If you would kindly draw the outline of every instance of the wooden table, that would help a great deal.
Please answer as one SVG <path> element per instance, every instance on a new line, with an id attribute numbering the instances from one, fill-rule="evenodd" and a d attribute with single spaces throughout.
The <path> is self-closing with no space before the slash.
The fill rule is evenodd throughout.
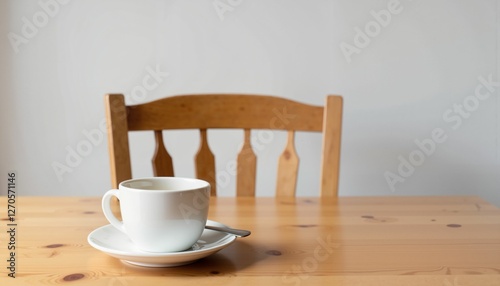
<path id="1" fill-rule="evenodd" d="M 255 285 L 362 285 L 404 285 L 477 286 L 500 285 L 500 210 L 477 197 L 343 197 L 336 199 L 302 198 L 292 199 L 258 198 L 212 198 L 209 218 L 234 227 L 252 229 L 252 235 L 241 239 L 217 253 L 192 264 L 173 268 L 146 268 L 128 265 L 93 248 L 87 242 L 87 236 L 93 230 L 108 223 L 100 210 L 100 198 L 52 197 L 18 197 L 16 203 L 15 227 L 16 263 L 16 278 L 8 277 L 9 252 L 7 248 L 10 237 L 8 222 L 6 199 L 1 200 L 3 209 L 0 238 L 0 285 L 38 285 L 42 284 L 83 285 Z"/>

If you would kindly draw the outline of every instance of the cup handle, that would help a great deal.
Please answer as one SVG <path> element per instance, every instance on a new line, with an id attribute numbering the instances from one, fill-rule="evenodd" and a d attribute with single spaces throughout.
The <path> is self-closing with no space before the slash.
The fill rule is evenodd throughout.
<path id="1" fill-rule="evenodd" d="M 105 193 L 102 199 L 102 209 L 106 218 L 114 227 L 123 232 L 126 233 L 124 226 L 122 221 L 118 220 L 111 210 L 111 201 L 112 197 L 117 197 L 119 200 L 119 190 L 115 189 L 112 189 Z"/>

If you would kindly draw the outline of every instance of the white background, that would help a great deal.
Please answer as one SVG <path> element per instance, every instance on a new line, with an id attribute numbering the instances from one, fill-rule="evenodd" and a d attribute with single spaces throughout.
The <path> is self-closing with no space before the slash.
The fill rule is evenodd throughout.
<path id="1" fill-rule="evenodd" d="M 0 1 L 1 110 L 0 115 L 0 176 L 6 177 L 9 170 L 17 170 L 19 195 L 64 195 L 99 196 L 110 188 L 109 168 L 106 139 L 99 127 L 104 117 L 103 98 L 105 93 L 125 93 L 129 104 L 140 103 L 179 93 L 215 92 L 262 93 L 285 97 L 312 104 L 323 104 L 326 94 L 342 94 L 345 100 L 340 185 L 340 196 L 443 195 L 478 195 L 500 206 L 500 115 L 499 86 L 487 99 L 478 101 L 459 126 L 442 116 L 465 100 L 472 104 L 479 77 L 498 79 L 499 55 L 499 1 L 426 1 L 422 0 L 306 1 L 223 0 L 173 1 L 64 0 L 16 1 Z M 269 196 L 274 195 L 276 160 L 284 145 L 285 133 L 255 131 L 254 136 L 259 163 L 257 195 Z M 216 155 L 219 178 L 219 196 L 234 196 L 235 178 L 223 175 L 227 166 L 235 157 L 242 140 L 242 132 L 221 130 L 209 133 L 211 147 Z M 316 134 L 299 134 L 297 146 L 301 162 L 298 192 L 299 196 L 318 195 L 320 136 Z M 167 148 L 173 153 L 177 176 L 194 176 L 193 157 L 198 145 L 197 133 L 191 131 L 165 132 Z M 447 136 L 429 155 L 419 159 L 417 166 L 391 189 L 384 175 L 387 171 L 399 176 L 398 166 L 419 148 L 414 140 L 426 140 L 437 127 Z M 152 133 L 131 134 L 134 177 L 151 176 Z M 348 58 L 341 50 L 342 43 L 353 46 L 367 26 L 371 35 L 361 48 Z M 153 88 L 144 94 L 136 93 L 153 69 L 163 73 Z M 373 14 L 388 9 L 388 5 L 396 5 L 397 11 L 383 25 L 376 23 Z M 78 149 L 82 154 L 80 160 L 66 161 Z M 58 177 L 54 165 L 65 167 Z M 85 135 L 86 131 L 94 135 L 92 144 Z"/>

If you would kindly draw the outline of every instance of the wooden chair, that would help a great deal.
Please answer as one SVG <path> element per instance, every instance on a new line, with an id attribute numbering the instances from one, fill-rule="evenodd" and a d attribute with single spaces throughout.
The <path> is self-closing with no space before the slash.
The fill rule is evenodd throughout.
<path id="1" fill-rule="evenodd" d="M 258 95 L 226 94 L 207 94 L 183 95 L 168 97 L 144 104 L 126 106 L 123 94 L 107 94 L 105 98 L 106 114 L 108 125 L 108 137 L 112 184 L 113 189 L 122 181 L 132 178 L 128 136 L 129 131 L 152 130 L 157 144 L 152 163 L 155 176 L 174 176 L 172 160 L 164 145 L 162 130 L 177 129 L 199 129 L 201 141 L 199 149 L 195 157 L 196 177 L 208 181 L 212 187 L 212 195 L 216 195 L 215 168 L 215 160 L 207 141 L 207 128 L 238 128 L 244 130 L 244 142 L 237 159 L 237 196 L 255 196 L 256 157 L 250 144 L 250 129 L 288 130 L 288 141 L 284 150 L 279 159 L 277 177 L 276 196 L 294 196 L 295 192 L 299 160 L 294 145 L 295 131 L 309 131 L 322 132 L 321 196 L 337 196 L 338 188 L 342 115 L 342 96 L 326 96 L 325 106 L 313 106 L 278 97 Z"/>

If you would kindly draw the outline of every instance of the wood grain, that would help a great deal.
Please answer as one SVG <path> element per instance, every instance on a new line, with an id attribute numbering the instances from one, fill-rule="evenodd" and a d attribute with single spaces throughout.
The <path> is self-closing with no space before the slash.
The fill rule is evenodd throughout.
<path id="1" fill-rule="evenodd" d="M 19 197 L 17 222 L 18 226 L 16 255 L 18 263 L 16 279 L 6 277 L 5 270 L 0 278 L 0 285 L 36 285 L 51 284 L 84 285 L 133 285 L 186 284 L 209 285 L 218 284 L 251 285 L 273 283 L 279 285 L 333 285 L 337 283 L 348 285 L 437 285 L 441 286 L 486 285 L 500 285 L 500 210 L 477 197 L 350 197 L 328 198 L 295 198 L 213 197 L 210 201 L 209 218 L 235 227 L 251 229 L 252 234 L 215 254 L 192 264 L 180 267 L 154 269 L 129 266 L 92 248 L 86 241 L 87 235 L 93 230 L 108 223 L 101 212 L 100 198 L 68 197 Z M 5 260 L 8 254 L 5 245 L 0 250 L 0 259 Z M 7 231 L 1 231 L 0 242 L 7 243 Z M 6 209 L 6 200 L 0 200 L 0 208 Z"/>

